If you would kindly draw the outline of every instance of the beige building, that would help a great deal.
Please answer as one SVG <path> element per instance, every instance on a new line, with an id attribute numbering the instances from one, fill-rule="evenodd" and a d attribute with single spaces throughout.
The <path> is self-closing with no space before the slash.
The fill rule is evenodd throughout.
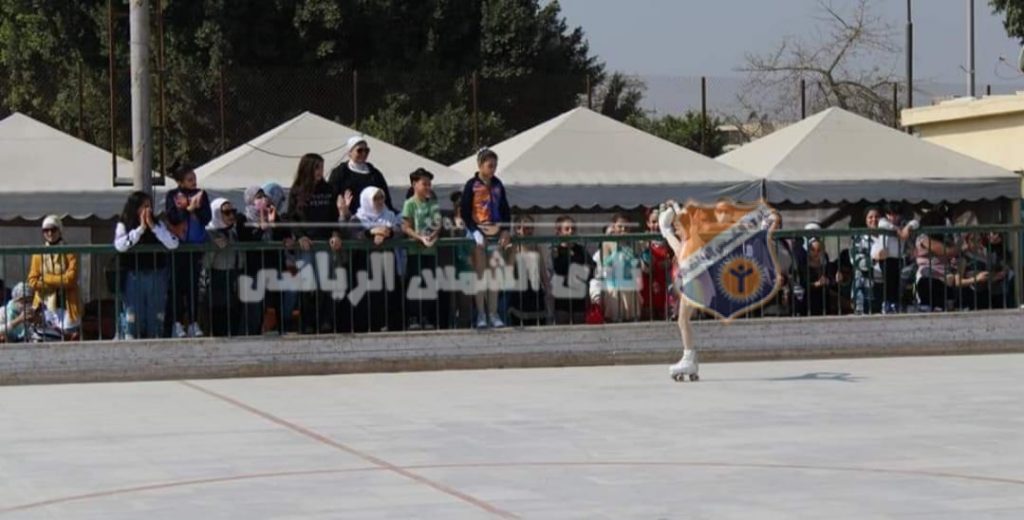
<path id="1" fill-rule="evenodd" d="M 1017 172 L 1024 171 L 1024 91 L 1013 95 L 988 96 L 981 98 L 960 98 L 942 102 L 936 105 L 903 110 L 901 120 L 903 127 L 911 127 L 923 139 L 986 162 Z"/>

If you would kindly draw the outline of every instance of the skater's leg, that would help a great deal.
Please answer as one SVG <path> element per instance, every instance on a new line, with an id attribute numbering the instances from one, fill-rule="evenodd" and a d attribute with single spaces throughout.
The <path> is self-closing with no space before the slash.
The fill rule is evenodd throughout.
<path id="1" fill-rule="evenodd" d="M 692 332 L 691 315 L 693 311 L 692 307 L 683 302 L 679 304 L 679 309 L 677 323 L 680 330 L 684 352 L 695 349 L 692 336 Z"/>
<path id="2" fill-rule="evenodd" d="M 680 361 L 670 367 L 670 375 L 677 380 L 682 380 L 688 376 L 692 380 L 697 380 L 699 368 L 697 353 L 697 347 L 693 339 L 691 320 L 694 309 L 685 303 L 681 301 L 677 323 L 680 330 L 683 347 L 683 356 Z"/>

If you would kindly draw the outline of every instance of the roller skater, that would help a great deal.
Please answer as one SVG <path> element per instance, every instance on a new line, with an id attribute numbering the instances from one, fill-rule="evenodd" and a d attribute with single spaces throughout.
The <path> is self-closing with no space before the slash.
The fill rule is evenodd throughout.
<path id="1" fill-rule="evenodd" d="M 663 237 L 675 253 L 676 261 L 676 273 L 674 286 L 677 293 L 679 304 L 678 317 L 677 322 L 681 335 L 683 349 L 683 355 L 679 362 L 673 365 L 669 369 L 670 376 L 678 383 L 686 380 L 699 381 L 699 364 L 696 345 L 692 337 L 691 317 L 694 311 L 683 295 L 682 262 L 691 251 L 693 242 L 687 240 L 687 225 L 690 219 L 685 209 L 681 209 L 674 201 L 669 201 L 659 216 L 659 230 Z M 677 235 L 677 225 L 679 230 Z"/>

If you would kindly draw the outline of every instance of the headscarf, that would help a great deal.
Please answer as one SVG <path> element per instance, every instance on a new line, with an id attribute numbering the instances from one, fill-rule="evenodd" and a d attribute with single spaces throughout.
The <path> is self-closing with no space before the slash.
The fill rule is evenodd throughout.
<path id="1" fill-rule="evenodd" d="M 360 144 L 367 144 L 366 138 L 360 135 L 349 137 L 346 147 L 346 157 L 348 158 L 347 162 L 350 170 L 357 173 L 366 174 L 370 173 L 370 169 L 368 163 L 358 164 L 353 161 L 350 156 L 352 151 Z"/>
<path id="2" fill-rule="evenodd" d="M 210 222 L 206 228 L 209 231 L 223 231 L 230 227 L 229 225 L 224 222 L 223 215 L 221 211 L 222 206 L 230 201 L 222 197 L 214 200 L 211 204 L 211 209 L 212 217 Z"/>
<path id="3" fill-rule="evenodd" d="M 382 211 L 378 211 L 374 206 L 373 200 L 378 192 L 383 193 L 380 188 L 371 186 L 364 189 L 360 195 L 360 206 L 356 213 L 356 217 L 363 225 L 365 229 L 370 229 L 378 227 L 394 227 L 398 220 L 397 215 L 385 206 Z"/>
<path id="4" fill-rule="evenodd" d="M 30 286 L 23 282 L 17 283 L 12 290 L 12 300 L 31 299 L 34 295 L 34 291 Z"/>
<path id="5" fill-rule="evenodd" d="M 258 208 L 255 207 L 256 195 L 261 191 L 265 192 L 261 186 L 251 186 L 245 189 L 244 195 L 245 209 L 244 213 L 246 218 L 249 223 L 255 223 L 259 222 L 260 217 Z"/>
<path id="6" fill-rule="evenodd" d="M 64 232 L 62 223 L 59 217 L 55 215 L 49 215 L 44 218 L 42 224 L 41 229 L 53 228 L 57 228 L 59 235 L 58 241 L 53 244 L 58 244 L 63 241 L 63 232 Z M 45 245 L 50 246 L 51 245 L 48 241 Z"/>
<path id="7" fill-rule="evenodd" d="M 41 267 L 44 275 L 52 275 L 63 276 L 68 268 L 68 263 L 65 253 L 40 254 L 42 264 Z M 45 242 L 46 247 L 58 245 L 63 242 L 63 227 L 59 217 L 55 215 L 49 215 L 44 218 L 41 228 L 44 229 L 54 227 L 58 229 L 59 237 L 55 243 Z M 51 309 L 59 307 L 58 300 L 59 290 L 44 290 L 41 295 Z"/>
<path id="8" fill-rule="evenodd" d="M 285 206 L 287 201 L 284 190 L 278 183 L 270 182 L 263 185 L 262 189 L 277 211 L 279 215 L 284 214 L 286 210 Z"/>

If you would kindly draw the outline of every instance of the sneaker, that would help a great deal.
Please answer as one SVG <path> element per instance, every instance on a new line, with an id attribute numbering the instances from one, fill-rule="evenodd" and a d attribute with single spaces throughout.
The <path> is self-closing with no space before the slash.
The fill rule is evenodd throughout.
<path id="1" fill-rule="evenodd" d="M 188 336 L 193 337 L 202 337 L 204 336 L 203 332 L 197 323 L 191 323 L 188 329 Z"/>
<path id="2" fill-rule="evenodd" d="M 425 330 L 433 330 L 436 328 L 435 327 L 432 323 L 428 321 L 424 321 L 422 325 L 422 329 Z"/>
<path id="3" fill-rule="evenodd" d="M 412 331 L 420 330 L 421 328 L 420 324 L 418 320 L 413 319 L 412 321 L 411 319 L 408 325 L 407 330 Z"/>
<path id="4" fill-rule="evenodd" d="M 490 319 L 491 325 L 495 328 L 501 328 L 505 327 L 505 324 L 500 318 L 497 314 L 491 314 Z"/>
<path id="5" fill-rule="evenodd" d="M 479 329 L 484 329 L 488 328 L 489 325 L 486 317 L 481 315 L 478 319 L 476 323 L 476 328 Z"/>
<path id="6" fill-rule="evenodd" d="M 175 322 L 173 325 L 172 337 L 177 338 L 187 338 L 187 333 L 185 327 L 181 323 Z"/>

